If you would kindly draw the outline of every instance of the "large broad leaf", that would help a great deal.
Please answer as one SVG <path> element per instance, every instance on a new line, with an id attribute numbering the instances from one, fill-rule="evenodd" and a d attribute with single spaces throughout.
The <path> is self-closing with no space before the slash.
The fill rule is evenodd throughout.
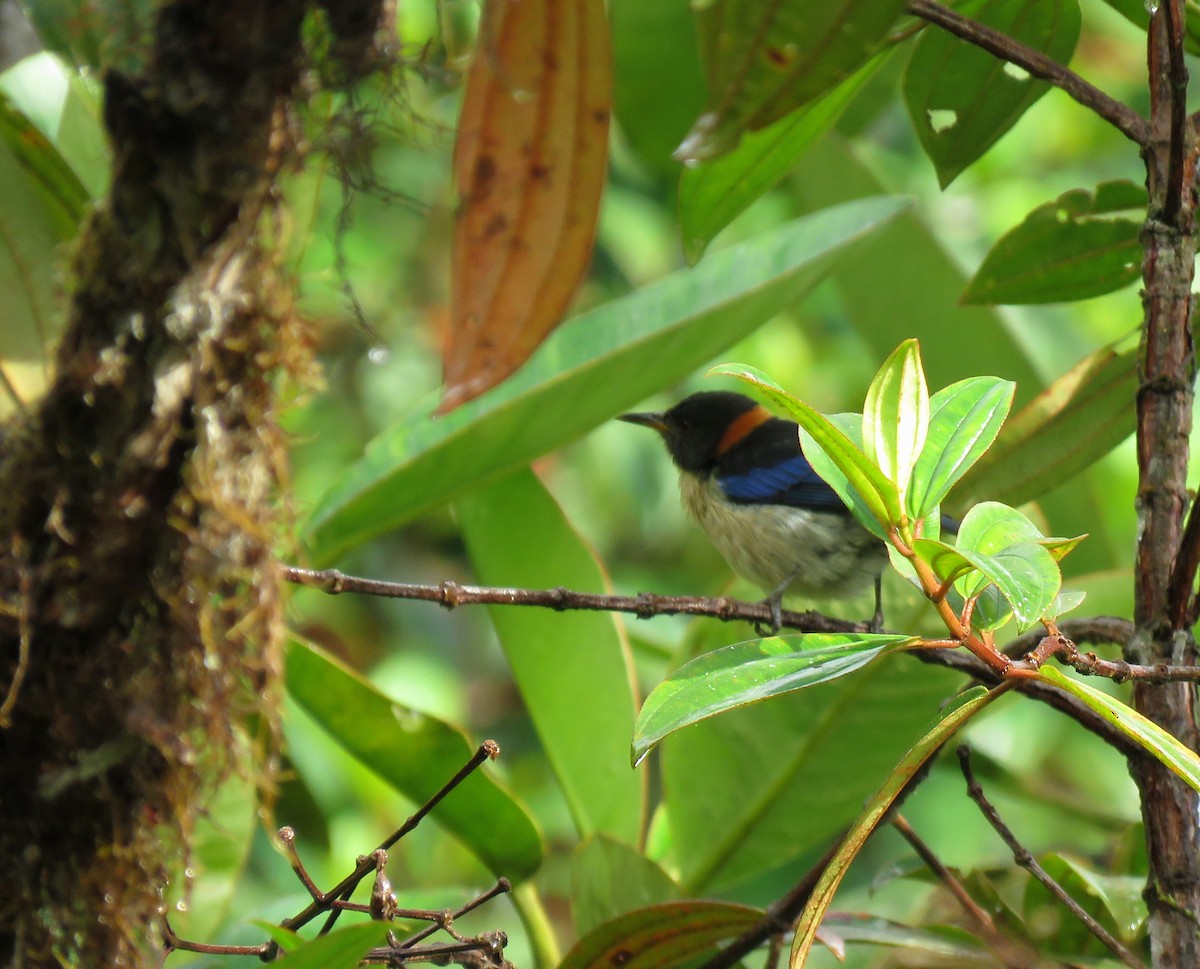
<path id="1" fill-rule="evenodd" d="M 724 890 L 806 855 L 817 853 L 858 814 L 863 802 L 927 726 L 932 712 L 961 685 L 961 677 L 948 671 L 929 668 L 906 657 L 886 656 L 848 676 L 707 719 L 669 737 L 660 748 L 665 818 L 672 842 L 662 849 L 664 862 L 689 894 Z M 715 786 L 712 777 L 725 778 Z"/>
<path id="2" fill-rule="evenodd" d="M 559 613 L 551 610 L 495 606 L 488 609 L 517 684 L 581 837 L 602 831 L 636 844 L 644 818 L 645 775 L 629 768 L 628 745 L 636 710 L 632 664 L 623 630 L 610 614 L 578 611 Z M 594 557 L 536 476 L 523 469 L 460 500 L 456 507 L 468 553 L 478 579 L 485 584 L 529 588 L 564 587 L 608 592 L 606 579 Z"/>
<path id="3" fill-rule="evenodd" d="M 713 238 L 742 212 L 793 169 L 797 159 L 838 120 L 847 104 L 855 97 L 883 59 L 881 55 L 871 66 L 856 73 L 822 98 L 789 114 L 761 130 L 747 134 L 734 149 L 718 157 L 684 168 L 679 180 L 678 199 L 680 230 L 684 253 L 689 264 L 697 264 Z M 639 5 L 649 8 L 658 6 L 638 0 Z"/>
<path id="4" fill-rule="evenodd" d="M 934 754 L 968 722 L 1005 690 L 1001 687 L 987 692 L 980 690 L 966 699 L 944 717 L 907 752 L 868 803 L 853 825 L 824 871 L 797 923 L 788 969 L 800 969 L 806 962 L 822 921 L 845 874 L 870 835 L 887 814 L 896 798 L 929 757 Z"/>
<path id="5" fill-rule="evenodd" d="M 697 25 L 709 91 L 709 104 L 676 155 L 685 162 L 712 158 L 734 147 L 743 133 L 763 127 L 830 90 L 863 66 L 882 44 L 905 9 L 905 0 L 829 0 L 823 4 L 804 0 L 713 0 L 697 7 Z"/>
<path id="6" fill-rule="evenodd" d="M 1137 389 L 1136 349 L 1119 352 L 1108 346 L 1088 356 L 1007 421 L 992 447 L 962 479 L 955 498 L 961 508 L 987 497 L 1017 506 L 1037 497 L 1086 468 L 1130 435 L 1135 429 L 1134 397 Z"/>
<path id="7" fill-rule="evenodd" d="M 419 805 L 432 796 L 467 762 L 474 750 L 461 732 L 451 725 L 395 702 L 314 645 L 293 638 L 287 649 L 286 676 L 288 692 L 341 746 L 405 796 Z M 489 776 L 486 768 L 473 772 L 438 805 L 432 818 L 457 836 L 494 874 L 518 881 L 532 874 L 542 860 L 541 837 L 525 810 Z"/>
<path id="8" fill-rule="evenodd" d="M 761 910 L 729 903 L 709 901 L 680 901 L 653 906 L 628 913 L 601 925 L 585 935 L 564 958 L 557 969 L 595 969 L 602 966 L 618 966 L 622 969 L 667 969 L 687 963 L 712 950 L 721 942 L 737 937 L 755 926 L 765 916 Z"/>
<path id="9" fill-rule="evenodd" d="M 1029 107 L 1049 89 L 1049 84 L 940 28 L 924 30 L 912 54 L 904 83 L 905 101 L 918 138 L 933 163 L 943 188 L 1009 130 Z M 1015 39 L 1039 49 L 1060 63 L 1068 63 L 1079 36 L 1080 16 L 1077 0 L 976 0 L 963 5 L 959 10 Z"/>
<path id="10" fill-rule="evenodd" d="M 1170 770 L 1195 789 L 1200 792 L 1200 756 L 1161 727 L 1121 701 L 1074 678 L 1067 676 L 1053 667 L 1045 667 L 1039 673 L 1040 678 L 1072 694 L 1161 762 Z"/>
<path id="11" fill-rule="evenodd" d="M 921 519 L 935 510 L 953 487 L 994 442 L 1009 411 L 1015 390 L 1013 382 L 993 377 L 977 377 L 958 382 L 937 392 L 930 400 L 930 418 L 927 438 L 916 464 L 909 500 L 909 512 L 914 519 Z"/>
<path id="12" fill-rule="evenodd" d="M 693 370 L 777 312 L 794 304 L 830 268 L 832 256 L 894 216 L 906 203 L 892 198 L 873 198 L 814 214 L 750 243 L 718 252 L 694 270 L 682 271 L 581 316 L 559 329 L 521 370 L 499 388 L 440 419 L 417 415 L 385 431 L 369 445 L 365 456 L 335 480 L 304 529 L 313 560 L 328 563 L 347 549 L 416 517 L 563 444 Z"/>
<path id="13" fill-rule="evenodd" d="M 1000 303 L 1021 304 L 1063 302 L 1098 296 L 1121 288 L 1140 278 L 1142 253 L 1139 237 L 1142 219 L 1111 217 L 1114 212 L 1140 210 L 1143 215 L 1148 201 L 1145 189 L 1130 182 L 1109 182 L 1098 186 L 1094 193 L 1074 189 L 1031 211 L 1021 223 L 994 244 L 962 297 L 966 303 Z"/>
<path id="14" fill-rule="evenodd" d="M 480 43 L 468 74 L 454 157 L 455 178 L 461 197 L 455 227 L 451 277 L 451 317 L 444 354 L 444 396 L 440 410 L 447 411 L 493 387 L 520 366 L 561 319 L 588 265 L 607 168 L 608 127 L 611 113 L 611 54 L 604 0 L 489 0 L 484 9 Z"/>
<path id="15" fill-rule="evenodd" d="M 704 84 L 690 2 L 686 0 L 609 0 L 608 7 L 612 30 L 613 53 L 614 109 L 623 136 L 638 156 L 655 171 L 673 177 L 679 173 L 681 164 L 670 157 L 704 105 Z"/>
<path id="16" fill-rule="evenodd" d="M 658 742 L 678 730 L 712 716 L 841 677 L 858 670 L 880 656 L 909 641 L 909 637 L 897 635 L 841 634 L 803 634 L 742 642 L 707 653 L 677 669 L 651 693 L 644 704 L 635 729 L 632 752 L 635 762 L 640 761 Z"/>
<path id="17" fill-rule="evenodd" d="M 572 860 L 571 905 L 576 933 L 583 936 L 598 926 L 632 910 L 679 900 L 681 896 L 680 889 L 666 872 L 643 853 L 625 843 L 603 835 L 587 838 L 578 848 Z"/>

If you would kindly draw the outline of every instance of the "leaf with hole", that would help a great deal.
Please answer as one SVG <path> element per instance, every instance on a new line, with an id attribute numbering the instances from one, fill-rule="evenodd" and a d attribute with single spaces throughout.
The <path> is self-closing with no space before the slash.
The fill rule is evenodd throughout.
<path id="1" fill-rule="evenodd" d="M 922 31 L 911 56 L 903 84 L 904 101 L 922 147 L 933 163 L 943 189 L 1006 133 L 1050 87 L 1014 65 L 943 30 L 932 28 Z M 956 10 L 1042 52 L 1062 64 L 1067 64 L 1078 40 L 1081 22 L 1077 0 L 975 0 L 957 6 Z"/>

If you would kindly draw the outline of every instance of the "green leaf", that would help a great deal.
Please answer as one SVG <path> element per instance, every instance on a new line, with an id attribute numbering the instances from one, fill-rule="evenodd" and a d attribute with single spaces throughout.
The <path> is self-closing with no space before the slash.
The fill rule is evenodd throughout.
<path id="1" fill-rule="evenodd" d="M 947 670 L 931 668 L 907 656 L 887 655 L 848 676 L 704 720 L 670 737 L 660 748 L 665 817 L 670 831 L 670 846 L 659 857 L 689 894 L 723 891 L 745 883 L 796 859 L 820 855 L 860 811 L 863 803 L 912 742 L 926 731 L 931 711 L 962 686 L 959 676 Z M 699 630 L 707 643 L 738 635 L 736 629 Z M 713 785 L 712 777 L 728 778 L 725 784 Z"/>
<path id="2" fill-rule="evenodd" d="M 1170 770 L 1196 790 L 1200 792 L 1200 756 L 1158 725 L 1119 700 L 1072 677 L 1067 676 L 1053 667 L 1044 667 L 1038 673 L 1039 677 L 1073 695 L 1161 762 Z"/>
<path id="3" fill-rule="evenodd" d="M 622 628 L 611 614 L 579 611 L 560 613 L 548 610 L 492 606 L 488 610 L 517 685 L 581 837 L 602 830 L 632 844 L 639 839 L 645 808 L 645 775 L 628 767 L 628 744 L 636 713 L 632 662 Z M 467 551 L 478 580 L 487 585 L 528 588 L 564 587 L 600 592 L 609 591 L 605 575 L 591 552 L 539 480 L 525 468 L 461 499 L 456 506 Z"/>
<path id="4" fill-rule="evenodd" d="M 1008 687 L 1003 686 L 989 691 L 973 693 L 946 715 L 907 752 L 855 821 L 822 875 L 797 923 L 788 969 L 800 969 L 806 962 L 820 925 L 837 889 L 853 861 L 870 835 L 887 814 L 896 798 L 925 761 Z"/>
<path id="5" fill-rule="evenodd" d="M 905 504 L 914 467 L 925 444 L 929 422 L 930 403 L 917 340 L 909 339 L 900 344 L 880 368 L 868 389 L 863 412 L 863 441 L 865 454 L 896 487 L 901 503 Z"/>
<path id="6" fill-rule="evenodd" d="M 933 162 L 943 189 L 1006 133 L 1032 104 L 1049 89 L 1049 85 L 1007 62 L 941 29 L 928 29 L 922 32 L 911 55 L 903 86 L 906 107 L 923 148 Z M 1060 64 L 1067 64 L 1079 38 L 1080 16 L 1077 0 L 977 0 L 959 6 L 959 11 L 1041 51 Z"/>
<path id="7" fill-rule="evenodd" d="M 286 678 L 288 692 L 344 749 L 410 800 L 421 804 L 434 794 L 468 761 L 475 749 L 457 728 L 391 700 L 354 672 L 312 644 L 294 638 L 287 643 Z M 543 859 L 541 837 L 525 810 L 482 769 L 474 772 L 438 805 L 432 816 L 442 826 L 456 835 L 493 873 L 518 881 L 531 875 Z"/>
<path id="8" fill-rule="evenodd" d="M 609 0 L 608 10 L 612 28 L 614 112 L 624 137 L 643 162 L 661 174 L 674 178 L 683 167 L 671 156 L 704 105 L 704 84 L 690 0 L 657 0 L 651 4 L 641 0 Z"/>
<path id="9" fill-rule="evenodd" d="M 1011 406 L 1015 390 L 1014 382 L 994 377 L 976 377 L 957 382 L 934 394 L 930 401 L 930 416 L 928 436 L 915 466 L 909 500 L 909 511 L 914 520 L 922 519 L 934 512 L 952 488 L 985 453 L 997 437 Z"/>
<path id="10" fill-rule="evenodd" d="M 675 156 L 686 162 L 707 159 L 731 150 L 745 132 L 763 127 L 830 90 L 862 67 L 883 43 L 905 9 L 905 0 L 832 0 L 817 5 L 805 0 L 712 0 L 696 7 L 696 19 L 709 94 L 708 109 L 697 121 Z"/>
<path id="11" fill-rule="evenodd" d="M 837 912 L 832 912 L 823 920 L 822 927 L 830 935 L 846 943 L 862 943 L 888 947 L 902 953 L 906 964 L 937 966 L 952 966 L 956 969 L 993 969 L 996 964 L 995 958 L 981 940 L 962 929 L 935 925 L 913 926 L 865 915 Z"/>
<path id="12" fill-rule="evenodd" d="M 678 900 L 682 897 L 679 887 L 663 869 L 644 854 L 627 844 L 605 835 L 596 835 L 586 839 L 577 849 L 572 860 L 571 905 L 575 930 L 580 935 L 585 935 L 598 926 L 629 911 Z"/>
<path id="13" fill-rule="evenodd" d="M 1150 16 L 1146 0 L 1104 0 L 1107 5 L 1141 29 L 1143 35 L 1148 31 Z M 1185 15 L 1184 38 L 1185 50 L 1194 56 L 1200 56 L 1200 11 L 1189 5 L 1184 8 Z"/>
<path id="14" fill-rule="evenodd" d="M 372 948 L 387 945 L 387 926 L 376 922 L 343 928 L 314 939 L 286 953 L 279 963 L 291 969 L 356 969 L 362 959 Z"/>
<path id="15" fill-rule="evenodd" d="M 965 506 L 986 496 L 1017 506 L 1032 500 L 1079 473 L 1130 435 L 1135 430 L 1136 349 L 1118 353 L 1108 346 L 1087 357 L 1051 385 L 1007 422 L 994 445 L 962 479 L 955 503 Z"/>
<path id="16" fill-rule="evenodd" d="M 1020 304 L 1066 302 L 1103 295 L 1126 286 L 1141 277 L 1142 248 L 1139 238 L 1143 219 L 1113 218 L 1108 213 L 1135 208 L 1143 214 L 1148 203 L 1144 190 L 1127 182 L 1113 182 L 1099 186 L 1094 194 L 1075 189 L 1032 211 L 993 246 L 966 289 L 962 300 L 968 303 L 999 303 Z"/>
<path id="17" fill-rule="evenodd" d="M 0 97 L 0 187 L 5 201 L 0 207 L 0 292 L 5 294 L 3 323 L 0 327 L 0 417 L 35 398 L 44 387 L 49 375 L 50 349 L 62 327 L 60 263 L 62 243 L 74 236 L 87 193 L 56 150 L 26 116 L 12 107 L 6 98 Z"/>
<path id="18" fill-rule="evenodd" d="M 735 148 L 721 156 L 684 168 L 679 178 L 678 199 L 680 230 L 685 257 L 690 266 L 698 263 L 712 239 L 755 201 L 792 170 L 798 157 L 833 126 L 846 106 L 860 91 L 883 59 L 879 58 L 812 104 L 796 110 L 761 130 L 746 134 Z M 650 8 L 659 6 L 638 0 L 638 6 Z M 655 39 L 656 49 L 662 45 Z"/>
<path id="19" fill-rule="evenodd" d="M 1065 590 L 1061 590 L 1055 600 L 1046 611 L 1045 617 L 1051 619 L 1057 619 L 1061 616 L 1079 607 L 1086 598 L 1086 592 L 1079 590 Z"/>
<path id="20" fill-rule="evenodd" d="M 724 364 L 710 369 L 707 374 L 734 376 L 751 385 L 800 424 L 801 442 L 805 455 L 818 473 L 824 477 L 821 457 L 827 458 L 841 473 L 837 478 L 825 478 L 864 526 L 880 537 L 884 537 L 886 524 L 898 521 L 900 514 L 900 498 L 896 487 L 839 425 L 807 404 L 778 387 L 755 368 L 737 364 Z M 843 494 L 839 487 L 844 481 L 850 490 Z"/>
<path id="21" fill-rule="evenodd" d="M 647 697 L 635 726 L 632 752 L 634 763 L 640 762 L 657 743 L 674 732 L 711 716 L 853 673 L 878 657 L 912 640 L 901 635 L 831 634 L 803 634 L 794 636 L 768 638 L 739 643 L 707 653 L 677 669 Z"/>
<path id="22" fill-rule="evenodd" d="M 940 580 L 946 581 L 958 578 L 974 570 L 975 566 L 952 545 L 936 540 L 921 538 L 913 542 L 913 551 L 924 561 L 928 563 Z"/>
<path id="23" fill-rule="evenodd" d="M 965 598 L 974 595 L 988 582 L 993 584 L 1011 607 L 1022 631 L 1032 626 L 1052 607 L 1061 587 L 1061 574 L 1053 557 L 1043 546 L 1034 542 L 1022 542 L 1011 545 L 993 555 L 962 548 L 961 541 L 957 551 L 979 570 L 956 580 L 955 587 Z M 995 628 L 1004 620 L 1001 613 L 985 619 L 986 614 L 977 611 L 973 624 L 978 628 Z"/>
<path id="24" fill-rule="evenodd" d="M 704 901 L 682 901 L 652 906 L 627 913 L 594 929 L 579 940 L 559 965 L 557 969 L 594 969 L 601 966 L 618 966 L 622 969 L 667 969 L 684 964 L 714 949 L 719 943 L 739 936 L 760 922 L 764 915 L 762 910 L 724 902 Z"/>
<path id="25" fill-rule="evenodd" d="M 1061 587 L 1061 574 L 1054 556 L 1042 543 L 1045 539 L 1035 525 L 1023 514 L 998 502 L 983 502 L 969 510 L 961 523 L 955 550 L 978 570 L 956 579 L 955 587 L 965 598 L 977 594 L 989 582 L 993 583 L 1011 607 L 1020 627 L 1026 628 L 1042 617 L 1055 600 Z M 1003 620 L 1001 612 L 991 614 L 983 613 L 976 617 L 976 626 L 984 629 Z"/>
<path id="26" fill-rule="evenodd" d="M 1098 912 L 1091 906 L 1093 916 L 1100 916 L 1102 922 L 1122 941 L 1132 942 L 1138 938 L 1148 916 L 1144 893 L 1146 884 L 1143 876 L 1111 874 L 1096 870 L 1081 860 L 1067 855 L 1055 853 L 1041 860 L 1043 868 L 1077 900 L 1084 901 L 1089 895 L 1103 911 Z M 1037 882 L 1032 882 L 1030 887 L 1036 884 L 1040 892 L 1049 892 Z"/>
<path id="27" fill-rule="evenodd" d="M 878 197 L 814 214 L 750 243 L 720 251 L 694 270 L 682 271 L 581 316 L 556 330 L 519 372 L 495 390 L 441 418 L 414 416 L 384 431 L 368 447 L 364 456 L 334 481 L 305 526 L 304 535 L 314 563 L 327 563 L 365 540 L 396 527 L 571 440 L 689 372 L 799 298 L 828 271 L 832 260 L 843 248 L 893 217 L 907 203 Z"/>

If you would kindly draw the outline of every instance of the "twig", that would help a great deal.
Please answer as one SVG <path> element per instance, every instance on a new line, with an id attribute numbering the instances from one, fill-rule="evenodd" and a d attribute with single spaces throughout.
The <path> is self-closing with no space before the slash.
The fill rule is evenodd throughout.
<path id="1" fill-rule="evenodd" d="M 1107 121 L 1140 147 L 1144 147 L 1152 137 L 1149 123 L 1128 106 L 1115 99 L 1043 53 L 996 30 L 931 0 L 908 0 L 908 12 L 935 25 L 984 50 L 1025 70 L 1030 74 L 1062 90 L 1069 96 Z"/>
<path id="2" fill-rule="evenodd" d="M 1175 666 L 1163 663 L 1145 665 L 1129 663 L 1122 659 L 1114 660 L 1101 659 L 1093 653 L 1080 654 L 1075 643 L 1058 629 L 1052 621 L 1046 621 L 1047 635 L 1043 636 L 1036 647 L 1026 655 L 1026 662 L 1036 669 L 1052 656 L 1084 674 L 1102 676 L 1119 683 L 1131 680 L 1152 684 L 1171 682 L 1189 682 L 1200 681 L 1200 666 L 1179 665 Z"/>
<path id="3" fill-rule="evenodd" d="M 448 580 L 438 584 L 418 584 L 386 581 L 349 575 L 335 569 L 313 570 L 286 565 L 282 569 L 284 580 L 331 594 L 353 593 L 434 602 L 448 609 L 477 604 L 542 607 L 558 611 L 579 610 L 630 613 L 640 619 L 679 614 L 706 616 L 724 621 L 771 622 L 770 606 L 763 602 L 747 602 L 727 597 L 668 596 L 646 593 L 629 596 L 581 592 L 563 588 L 533 589 L 463 585 Z M 1143 666 L 1103 660 L 1092 654 L 1072 654 L 1067 661 L 1082 673 L 1109 677 L 1117 681 L 1140 680 L 1152 683 L 1200 680 L 1200 667 L 1159 664 Z M 1063 623 L 1063 629 L 1082 642 L 1127 642 L 1133 626 L 1125 621 L 1111 616 Z M 869 623 L 843 621 L 812 611 L 783 611 L 782 627 L 804 632 L 867 632 Z M 1004 653 L 1009 656 L 1027 653 L 1045 637 L 1036 635 L 1017 639 Z M 947 647 L 949 642 L 931 641 L 930 646 Z"/>
<path id="4" fill-rule="evenodd" d="M 500 751 L 495 741 L 487 740 L 480 745 L 467 763 L 374 851 L 358 859 L 354 870 L 326 894 L 319 890 L 300 859 L 294 829 L 282 827 L 278 834 L 293 871 L 312 897 L 312 901 L 301 913 L 280 922 L 282 928 L 295 931 L 323 912 L 328 912 L 328 918 L 318 934 L 324 934 L 330 930 L 342 910 L 366 913 L 377 921 L 388 922 L 398 917 L 434 922 L 400 943 L 388 932 L 389 947 L 372 951 L 376 958 L 367 960 L 393 965 L 409 961 L 459 962 L 466 965 L 503 963 L 502 952 L 507 940 L 502 933 L 485 933 L 474 939 L 465 938 L 453 930 L 453 921 L 512 888 L 507 879 L 502 878 L 490 889 L 456 910 L 399 909 L 384 870 L 387 863 L 387 850 L 414 828 L 442 799 L 488 759 L 495 759 Z M 255 955 L 267 962 L 273 960 L 279 952 L 278 943 L 272 940 L 255 946 L 226 946 L 181 939 L 164 915 L 160 922 L 165 956 L 176 949 L 214 955 Z M 348 901 L 363 877 L 373 869 L 377 874 L 369 905 L 359 905 Z M 422 946 L 416 944 L 441 928 L 455 938 L 453 943 Z"/>
<path id="5" fill-rule="evenodd" d="M 970 761 L 970 751 L 964 744 L 956 748 L 961 768 L 966 783 L 968 794 L 1011 852 L 1018 866 L 1026 870 L 1044 886 L 1103 944 L 1125 965 L 1133 969 L 1146 969 L 1145 964 L 1083 909 L 1040 865 L 1029 850 L 1023 846 L 999 816 L 995 808 L 987 799 L 973 772 Z"/>
<path id="6" fill-rule="evenodd" d="M 1200 567 L 1200 499 L 1193 498 L 1173 568 L 1168 589 L 1168 608 L 1173 628 L 1179 629 L 1190 628 L 1197 620 L 1198 601 L 1193 592 L 1197 572 Z"/>
<path id="7" fill-rule="evenodd" d="M 11 716 L 29 667 L 32 636 L 32 582 L 30 570 L 24 551 L 24 542 L 17 536 L 13 542 L 14 557 L 18 559 L 19 591 L 20 601 L 18 607 L 18 660 L 13 676 L 0 707 L 0 729 L 7 729 L 11 724 Z"/>
<path id="8" fill-rule="evenodd" d="M 910 845 L 923 863 L 941 880 L 974 925 L 975 930 L 992 952 L 998 961 L 1015 969 L 1023 969 L 1037 962 L 1037 954 L 1004 934 L 997 928 L 993 919 L 970 895 L 959 879 L 946 867 L 932 850 L 914 830 L 903 816 L 897 813 L 892 818 L 892 825 Z"/>
<path id="9" fill-rule="evenodd" d="M 434 602 L 448 609 L 477 604 L 544 607 L 558 611 L 575 610 L 621 612 L 645 619 L 660 615 L 704 615 L 725 621 L 772 622 L 770 606 L 763 602 L 751 603 L 727 597 L 668 596 L 644 593 L 633 596 L 597 594 L 558 588 L 541 590 L 463 585 L 450 581 L 429 585 L 384 581 L 347 575 L 336 569 L 313 570 L 284 565 L 282 572 L 284 580 L 335 595 L 350 592 L 377 596 Z M 808 632 L 865 632 L 869 624 L 837 620 L 815 612 L 783 611 L 782 626 Z"/>

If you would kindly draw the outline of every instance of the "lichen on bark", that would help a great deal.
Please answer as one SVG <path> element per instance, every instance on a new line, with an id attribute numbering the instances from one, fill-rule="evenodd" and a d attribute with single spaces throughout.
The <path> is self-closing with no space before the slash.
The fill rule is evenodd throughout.
<path id="1" fill-rule="evenodd" d="M 306 22 L 314 8 L 300 0 L 230 4 L 174 0 L 158 9 L 143 72 L 105 75 L 105 118 L 114 158 L 113 190 L 86 220 L 73 256 L 66 326 L 46 395 L 0 430 L 0 800 L 0 958 L 16 964 L 140 965 L 154 960 L 148 948 L 167 871 L 181 858 L 204 795 L 230 770 L 250 723 L 272 722 L 280 659 L 280 590 L 273 557 L 284 457 L 274 420 L 276 373 L 310 366 L 273 254 L 258 230 L 275 203 L 279 175 L 297 162 L 293 107 L 310 69 Z M 387 3 L 336 3 L 322 25 L 358 32 L 330 47 L 336 56 L 371 64 Z"/>

